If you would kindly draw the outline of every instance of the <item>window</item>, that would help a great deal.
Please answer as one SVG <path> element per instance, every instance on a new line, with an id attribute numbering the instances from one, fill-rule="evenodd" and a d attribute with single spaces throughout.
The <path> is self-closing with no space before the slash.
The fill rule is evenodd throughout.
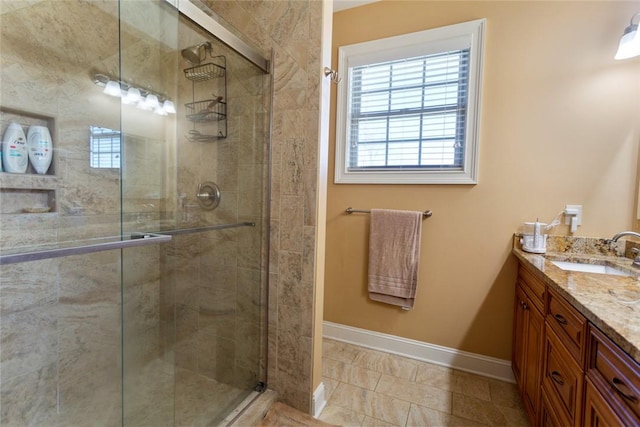
<path id="1" fill-rule="evenodd" d="M 346 77 L 339 89 L 337 116 L 335 183 L 446 184 L 477 184 L 478 130 L 483 39 L 485 19 L 435 29 L 347 46 L 339 47 L 339 74 Z"/>
<path id="2" fill-rule="evenodd" d="M 90 126 L 90 168 L 120 168 L 121 135 L 120 131 L 94 126 Z"/>

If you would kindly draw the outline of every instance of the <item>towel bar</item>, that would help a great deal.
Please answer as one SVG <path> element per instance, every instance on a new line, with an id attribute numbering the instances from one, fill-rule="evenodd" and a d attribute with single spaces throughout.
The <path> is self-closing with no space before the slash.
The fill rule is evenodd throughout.
<path id="1" fill-rule="evenodd" d="M 357 213 L 371 213 L 371 211 L 369 210 L 358 210 L 351 208 L 353 207 L 349 207 L 344 211 L 348 214 Z M 422 213 L 423 215 L 423 220 L 432 216 L 432 211 L 430 210 L 426 210 Z"/>

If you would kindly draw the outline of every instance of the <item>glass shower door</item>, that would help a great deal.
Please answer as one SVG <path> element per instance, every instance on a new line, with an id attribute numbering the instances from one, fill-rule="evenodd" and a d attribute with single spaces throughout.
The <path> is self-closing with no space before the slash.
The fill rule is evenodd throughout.
<path id="1" fill-rule="evenodd" d="M 0 423 L 4 426 L 38 425 L 45 426 L 95 425 L 116 426 L 122 423 L 121 251 L 117 248 L 132 243 L 122 233 L 119 135 L 121 130 L 121 101 L 103 93 L 106 81 L 101 76 L 118 77 L 120 64 L 118 2 L 72 1 L 0 2 L 0 132 L 10 145 L 17 139 L 10 129 L 22 129 L 29 153 L 52 152 L 50 165 L 38 171 L 34 166 L 37 159 L 26 154 L 25 169 L 4 168 L 0 175 L 0 240 L 2 261 L 0 267 Z M 49 132 L 51 140 L 30 137 L 30 131 Z M 21 157 L 10 152 L 9 157 Z"/>
<path id="2" fill-rule="evenodd" d="M 123 80 L 134 81 L 156 91 L 160 101 L 170 99 L 177 111 L 162 117 L 124 104 L 122 124 L 123 137 L 122 184 L 123 232 L 156 232 L 173 237 L 171 243 L 123 251 L 123 386 L 124 424 L 137 426 L 178 425 L 201 426 L 221 423 L 237 405 L 265 381 L 266 250 L 268 146 L 268 81 L 264 73 L 203 29 L 176 13 L 165 1 L 121 1 L 122 22 L 139 30 L 122 36 L 121 73 Z"/>
<path id="3" fill-rule="evenodd" d="M 167 2 L 158 0 L 120 0 L 120 67 L 122 115 L 121 120 L 121 185 L 122 227 L 124 233 L 158 232 L 175 228 L 172 219 L 176 201 L 174 176 L 175 172 L 177 86 L 177 43 L 178 11 Z M 123 426 L 174 426 L 175 374 L 174 342 L 175 338 L 175 316 L 172 303 L 173 289 L 162 279 L 167 275 L 165 247 L 170 243 L 122 250 L 122 378 Z"/>
<path id="4" fill-rule="evenodd" d="M 21 128 L 27 143 L 30 129 L 49 130 L 53 162 L 40 174 L 28 156 L 25 171 L 0 170 L 0 426 L 108 426 L 211 425 L 226 419 L 232 409 L 265 381 L 265 328 L 267 257 L 268 81 L 263 72 L 183 17 L 165 0 L 82 0 L 0 1 L 0 135 L 13 138 Z"/>

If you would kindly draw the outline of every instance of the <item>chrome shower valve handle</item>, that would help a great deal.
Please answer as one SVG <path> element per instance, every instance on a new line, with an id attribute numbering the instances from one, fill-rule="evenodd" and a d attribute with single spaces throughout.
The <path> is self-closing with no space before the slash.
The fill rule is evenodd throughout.
<path id="1" fill-rule="evenodd" d="M 216 183 L 210 182 L 204 182 L 199 185 L 196 193 L 196 197 L 200 206 L 206 210 L 210 210 L 214 209 L 219 205 L 221 198 L 221 193 L 219 188 Z"/>

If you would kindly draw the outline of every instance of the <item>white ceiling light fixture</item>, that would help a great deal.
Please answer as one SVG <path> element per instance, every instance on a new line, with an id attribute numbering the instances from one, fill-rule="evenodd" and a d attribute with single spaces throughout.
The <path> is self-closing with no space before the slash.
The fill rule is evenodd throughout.
<path id="1" fill-rule="evenodd" d="M 623 35 L 620 40 L 619 48 L 615 56 L 616 60 L 628 59 L 640 55 L 640 35 L 638 29 L 638 23 L 640 20 L 640 11 L 632 16 L 630 23 L 625 29 Z"/>

